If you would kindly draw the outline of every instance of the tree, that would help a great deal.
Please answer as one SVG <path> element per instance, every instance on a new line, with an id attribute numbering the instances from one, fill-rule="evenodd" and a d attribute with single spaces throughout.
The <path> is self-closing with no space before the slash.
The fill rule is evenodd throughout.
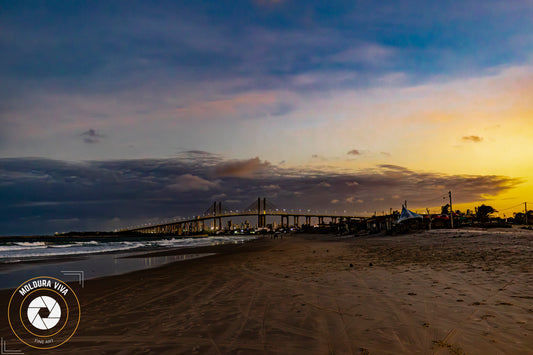
<path id="1" fill-rule="evenodd" d="M 523 212 L 519 212 L 514 214 L 514 223 L 519 224 L 525 224 L 526 220 L 525 218 L 525 214 Z M 533 224 L 533 210 L 528 210 L 527 215 L 527 220 L 528 224 Z"/>
<path id="2" fill-rule="evenodd" d="M 495 212 L 498 212 L 491 206 L 490 206 L 482 204 L 482 205 L 477 207 L 476 210 L 476 216 L 478 220 L 484 220 L 489 218 L 489 215 Z"/>
<path id="3" fill-rule="evenodd" d="M 519 212 L 514 214 L 514 223 L 517 224 L 524 224 L 525 222 L 525 214 L 523 212 Z"/>
<path id="4" fill-rule="evenodd" d="M 444 215 L 448 215 L 450 214 L 449 210 L 450 206 L 451 205 L 447 204 L 443 206 L 441 206 L 441 214 Z"/>

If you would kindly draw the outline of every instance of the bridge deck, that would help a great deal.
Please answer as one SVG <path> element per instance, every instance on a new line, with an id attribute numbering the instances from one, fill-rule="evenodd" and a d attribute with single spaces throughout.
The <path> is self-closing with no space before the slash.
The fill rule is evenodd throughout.
<path id="1" fill-rule="evenodd" d="M 157 224 L 122 230 L 124 232 L 137 232 L 152 229 L 162 229 L 169 227 L 177 226 L 209 220 L 220 219 L 232 217 L 266 216 L 294 217 L 299 218 L 330 218 L 332 219 L 349 218 L 353 220 L 363 220 L 369 217 L 334 214 L 320 214 L 298 213 L 281 212 L 275 211 L 277 212 L 267 212 L 263 213 L 251 212 L 231 212 L 218 215 L 200 216 L 188 219 L 166 223 Z"/>

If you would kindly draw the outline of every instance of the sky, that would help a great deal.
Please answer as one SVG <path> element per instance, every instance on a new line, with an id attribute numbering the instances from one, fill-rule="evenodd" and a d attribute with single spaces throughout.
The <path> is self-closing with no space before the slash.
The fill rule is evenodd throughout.
<path id="1" fill-rule="evenodd" d="M 0 235 L 45 234 L 74 230 L 107 230 L 201 214 L 216 200 L 236 209 L 245 207 L 261 195 L 281 208 L 344 212 L 360 216 L 400 209 L 404 200 L 412 210 L 439 212 L 452 190 L 454 209 L 471 209 L 483 203 L 495 207 L 502 218 L 523 210 L 525 201 L 533 204 L 533 1 L 348 1 L 247 0 L 223 1 L 0 1 Z"/>

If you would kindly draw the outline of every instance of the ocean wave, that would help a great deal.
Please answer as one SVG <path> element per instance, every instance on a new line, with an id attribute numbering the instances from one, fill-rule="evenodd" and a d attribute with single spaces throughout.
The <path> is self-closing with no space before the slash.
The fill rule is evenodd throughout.
<path id="1" fill-rule="evenodd" d="M 104 243 L 100 243 L 96 241 L 89 241 L 87 242 L 77 242 L 66 244 L 49 244 L 48 247 L 57 248 L 67 248 L 85 246 L 95 246 L 104 245 Z M 126 242 L 121 242 L 124 243 L 128 243 Z"/>
<path id="2" fill-rule="evenodd" d="M 47 247 L 46 245 L 40 246 L 28 246 L 8 245 L 3 245 L 1 246 L 0 247 L 0 252 L 4 251 L 21 250 L 29 250 L 42 249 L 46 249 Z"/>
<path id="3" fill-rule="evenodd" d="M 58 245 L 54 247 L 38 251 L 36 250 L 33 251 L 27 250 L 20 252 L 20 250 L 11 250 L 0 252 L 0 259 L 27 258 L 45 257 L 54 256 L 61 256 L 78 255 L 110 252 L 131 250 L 145 246 L 145 243 L 133 243 L 127 242 L 127 244 L 119 241 L 118 243 L 102 244 L 96 247 L 90 247 L 82 246 L 66 248 L 63 248 Z"/>
<path id="4" fill-rule="evenodd" d="M 28 247 L 35 247 L 46 246 L 46 243 L 44 242 L 16 242 L 15 244 L 19 246 Z"/>
<path id="5" fill-rule="evenodd" d="M 97 245 L 102 244 L 97 241 L 91 240 L 93 241 L 83 242 L 75 242 L 76 245 Z"/>
<path id="6" fill-rule="evenodd" d="M 132 250 L 142 248 L 180 248 L 202 246 L 216 245 L 228 243 L 239 243 L 256 238 L 253 236 L 218 236 L 216 237 L 198 237 L 194 238 L 188 237 L 177 237 L 169 239 L 130 241 L 100 242 L 95 240 L 87 241 L 77 241 L 72 243 L 62 244 L 47 243 L 41 242 L 20 242 L 13 244 L 9 244 L 0 246 L 0 261 L 10 263 L 30 258 L 77 255 L 101 253 Z"/>

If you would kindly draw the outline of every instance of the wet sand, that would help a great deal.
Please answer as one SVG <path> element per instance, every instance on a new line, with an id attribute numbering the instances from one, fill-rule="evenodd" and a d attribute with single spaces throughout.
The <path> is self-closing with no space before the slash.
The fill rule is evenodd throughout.
<path id="1" fill-rule="evenodd" d="M 209 257 L 176 263 L 124 275 L 87 280 L 83 289 L 76 283 L 70 283 L 80 298 L 82 313 L 79 329 L 69 342 L 49 352 L 66 354 L 201 353 L 354 354 L 531 354 L 533 350 L 533 231 L 502 229 L 483 231 L 479 230 L 435 231 L 398 236 L 372 236 L 349 238 L 319 235 L 296 235 L 279 239 L 264 239 L 224 248 L 223 253 Z M 18 349 L 28 353 L 48 353 L 42 350 L 34 350 L 18 342 L 3 317 L 0 321 L 0 334 L 8 343 L 7 349 Z M 12 291 L 0 291 L 0 307 L 5 310 Z"/>

